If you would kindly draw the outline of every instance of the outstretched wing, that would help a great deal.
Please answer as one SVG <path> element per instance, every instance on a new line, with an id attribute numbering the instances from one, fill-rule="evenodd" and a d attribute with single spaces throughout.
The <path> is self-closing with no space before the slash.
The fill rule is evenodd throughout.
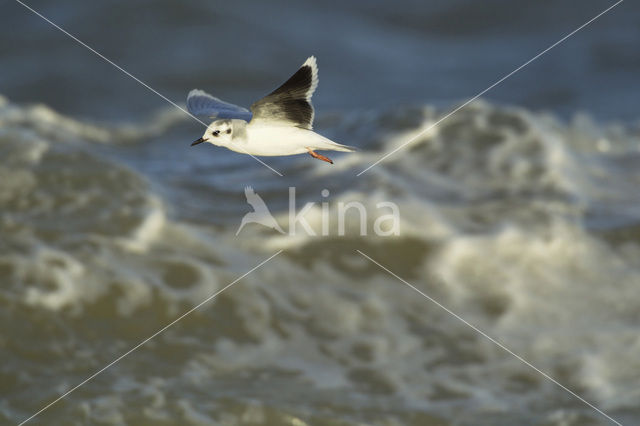
<path id="1" fill-rule="evenodd" d="M 187 99 L 187 108 L 190 113 L 194 115 L 200 115 L 207 116 L 211 118 L 226 119 L 240 119 L 249 122 L 252 118 L 252 113 L 247 109 L 221 100 L 199 89 L 194 89 L 189 92 Z"/>
<path id="2" fill-rule="evenodd" d="M 273 122 L 283 122 L 295 126 L 308 129 L 312 128 L 314 113 L 311 98 L 318 84 L 318 70 L 315 56 L 310 56 L 296 73 L 283 84 L 268 95 L 254 103 L 250 108 L 253 113 L 253 120 Z"/>
<path id="3" fill-rule="evenodd" d="M 251 205 L 256 213 L 264 215 L 266 211 L 267 215 L 269 212 L 268 208 L 260 196 L 255 192 L 251 186 L 247 186 L 245 189 L 245 194 L 248 204 Z"/>

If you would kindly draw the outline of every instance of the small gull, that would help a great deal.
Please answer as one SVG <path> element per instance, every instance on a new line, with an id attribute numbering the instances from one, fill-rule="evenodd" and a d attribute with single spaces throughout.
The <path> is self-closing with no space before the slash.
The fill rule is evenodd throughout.
<path id="1" fill-rule="evenodd" d="M 315 56 L 311 56 L 304 63 L 286 82 L 269 94 L 251 105 L 250 110 L 223 101 L 199 89 L 191 90 L 187 98 L 187 109 L 192 115 L 206 116 L 215 120 L 210 123 L 202 137 L 191 144 L 192 146 L 205 142 L 224 147 L 237 152 L 258 156 L 285 156 L 306 153 L 317 159 L 333 164 L 331 159 L 316 152 L 318 150 L 353 152 L 355 148 L 337 143 L 316 133 L 312 129 L 314 114 L 311 98 L 318 84 L 318 69 Z"/>

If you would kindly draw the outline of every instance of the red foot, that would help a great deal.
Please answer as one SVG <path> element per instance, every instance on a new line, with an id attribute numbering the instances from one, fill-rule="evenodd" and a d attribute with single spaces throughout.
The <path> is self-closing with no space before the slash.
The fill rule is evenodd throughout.
<path id="1" fill-rule="evenodd" d="M 329 158 L 323 155 L 319 154 L 314 151 L 310 149 L 308 149 L 309 154 L 313 157 L 320 160 L 333 164 L 333 161 Z"/>

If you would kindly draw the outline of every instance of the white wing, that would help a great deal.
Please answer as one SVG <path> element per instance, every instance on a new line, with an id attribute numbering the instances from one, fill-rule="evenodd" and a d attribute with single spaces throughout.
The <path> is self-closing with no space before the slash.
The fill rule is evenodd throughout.
<path id="1" fill-rule="evenodd" d="M 228 119 L 239 119 L 249 122 L 252 118 L 252 113 L 247 109 L 221 100 L 199 89 L 194 89 L 189 92 L 187 99 L 187 108 L 190 113 L 194 115 L 203 115 L 211 118 Z"/>

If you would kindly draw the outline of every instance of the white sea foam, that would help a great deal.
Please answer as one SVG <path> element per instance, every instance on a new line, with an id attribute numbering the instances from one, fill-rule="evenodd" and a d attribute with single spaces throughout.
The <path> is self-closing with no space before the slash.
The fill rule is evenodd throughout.
<path id="1" fill-rule="evenodd" d="M 380 404 L 414 414 L 506 416 L 515 406 L 534 417 L 539 406 L 552 407 L 537 418 L 564 419 L 573 411 L 592 420 L 595 416 L 531 370 L 354 252 L 360 249 L 558 379 L 607 409 L 635 409 L 640 399 L 636 389 L 640 345 L 636 330 L 639 304 L 637 258 L 640 252 L 631 226 L 625 240 L 592 231 L 589 222 L 606 223 L 611 211 L 625 212 L 615 226 L 634 225 L 639 207 L 629 191 L 640 179 L 635 168 L 624 162 L 622 144 L 633 150 L 634 139 L 624 132 L 610 133 L 583 121 L 566 125 L 527 112 L 479 103 L 368 172 L 366 179 L 348 180 L 354 169 L 335 167 L 329 175 L 316 166 L 296 172 L 299 202 L 317 202 L 304 218 L 321 235 L 324 199 L 328 204 L 329 236 L 285 236 L 254 224 L 233 236 L 246 209 L 237 172 L 197 169 L 191 182 L 160 180 L 154 168 L 135 170 L 118 159 L 131 151 L 122 150 L 111 156 L 95 148 L 96 140 L 110 146 L 112 140 L 145 144 L 147 123 L 121 140 L 116 126 L 88 125 L 41 108 L 23 108 L 0 101 L 0 149 L 5 159 L 0 167 L 0 275 L 5 283 L 2 305 L 21 321 L 44 329 L 43 318 L 61 320 L 68 339 L 49 332 L 38 334 L 38 348 L 52 374 L 85 376 L 227 284 L 279 248 L 287 251 L 244 279 L 117 367 L 117 374 L 107 375 L 85 394 L 79 412 L 86 419 L 117 422 L 132 415 L 127 397 L 154 400 L 142 417 L 150 421 L 183 415 L 190 420 L 217 418 L 213 393 L 269 418 L 289 415 L 289 404 L 307 404 L 313 412 L 327 406 L 339 411 L 346 401 L 361 411 L 374 412 Z M 383 112 L 353 132 L 356 142 L 374 140 L 374 148 L 349 155 L 344 164 L 361 168 L 433 121 L 435 112 L 427 107 L 419 124 Z M 347 219 L 347 237 L 337 237 L 339 202 L 359 201 L 371 212 L 388 199 L 400 207 L 400 236 L 360 236 L 356 216 Z M 287 228 L 287 184 L 271 184 L 265 198 L 281 226 Z M 194 218 L 174 193 L 202 196 L 203 213 Z M 64 367 L 77 347 L 87 347 L 89 360 L 71 373 Z M 272 411 L 246 407 L 237 394 L 269 402 Z M 29 368 L 14 354 L 21 350 L 11 346 L 5 352 L 15 370 Z M 238 196 L 219 190 L 220 182 L 238 182 Z M 116 390 L 126 393 L 125 399 L 97 397 Z M 44 372 L 39 369 L 28 380 L 32 386 Z M 318 196 L 323 187 L 332 190 L 328 199 Z M 86 346 L 83 340 L 91 328 L 97 329 Z M 365 225 L 371 229 L 376 216 L 369 214 Z M 157 181 L 172 188 L 157 191 Z M 27 402 L 12 400 L 10 409 Z M 116 377 L 129 377 L 126 386 Z M 604 137 L 610 148 L 601 150 Z"/>

